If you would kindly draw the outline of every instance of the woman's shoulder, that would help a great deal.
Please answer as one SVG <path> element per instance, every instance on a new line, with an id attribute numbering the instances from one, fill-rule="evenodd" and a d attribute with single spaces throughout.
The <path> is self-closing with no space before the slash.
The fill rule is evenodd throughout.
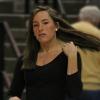
<path id="1" fill-rule="evenodd" d="M 60 45 L 63 46 L 65 46 L 63 45 L 67 43 L 67 42 L 60 40 L 58 40 Z"/>
<path id="2" fill-rule="evenodd" d="M 17 69 L 21 69 L 21 68 L 23 64 L 23 56 L 22 54 L 19 58 L 18 56 L 15 67 Z"/>

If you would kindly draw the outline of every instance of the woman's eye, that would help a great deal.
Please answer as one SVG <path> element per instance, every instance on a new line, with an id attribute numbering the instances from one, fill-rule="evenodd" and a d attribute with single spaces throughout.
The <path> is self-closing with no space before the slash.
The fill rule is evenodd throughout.
<path id="1" fill-rule="evenodd" d="M 44 24 L 48 24 L 48 22 L 44 22 Z"/>
<path id="2" fill-rule="evenodd" d="M 37 24 L 33 24 L 33 27 L 37 27 L 38 25 Z"/>

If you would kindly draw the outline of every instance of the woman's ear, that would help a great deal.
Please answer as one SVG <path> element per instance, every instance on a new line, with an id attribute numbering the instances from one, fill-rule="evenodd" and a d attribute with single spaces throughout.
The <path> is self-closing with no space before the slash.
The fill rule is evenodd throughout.
<path id="1" fill-rule="evenodd" d="M 58 31 L 59 27 L 59 22 L 56 22 L 56 31 Z"/>
<path id="2" fill-rule="evenodd" d="M 55 31 L 58 31 L 58 28 L 56 28 Z"/>

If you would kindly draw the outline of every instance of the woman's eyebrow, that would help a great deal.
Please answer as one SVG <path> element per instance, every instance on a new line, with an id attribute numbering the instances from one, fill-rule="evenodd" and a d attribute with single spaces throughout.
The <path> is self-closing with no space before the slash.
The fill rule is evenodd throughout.
<path id="1" fill-rule="evenodd" d="M 44 19 L 41 21 L 48 21 L 48 19 Z"/>
<path id="2" fill-rule="evenodd" d="M 48 21 L 48 19 L 43 19 L 40 21 Z M 39 21 L 33 21 L 33 23 L 37 23 Z"/>
<path id="3" fill-rule="evenodd" d="M 33 21 L 33 23 L 37 23 L 37 21 Z"/>
<path id="4" fill-rule="evenodd" d="M 49 21 L 48 20 L 48 19 L 42 19 L 41 22 Z M 38 23 L 38 21 L 33 21 L 34 24 Z"/>

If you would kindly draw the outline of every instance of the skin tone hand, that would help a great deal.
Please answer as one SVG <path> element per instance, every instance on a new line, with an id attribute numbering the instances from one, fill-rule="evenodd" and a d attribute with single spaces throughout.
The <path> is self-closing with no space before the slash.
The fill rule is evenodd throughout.
<path id="1" fill-rule="evenodd" d="M 14 97 L 10 97 L 9 100 L 21 100 L 19 97 L 15 96 Z"/>
<path id="2" fill-rule="evenodd" d="M 66 53 L 64 54 L 68 56 L 68 65 L 67 74 L 70 75 L 76 73 L 78 71 L 77 60 L 77 48 L 74 44 L 73 42 L 69 42 L 69 43 L 64 44 L 63 48 L 62 46 L 63 52 Z"/>

